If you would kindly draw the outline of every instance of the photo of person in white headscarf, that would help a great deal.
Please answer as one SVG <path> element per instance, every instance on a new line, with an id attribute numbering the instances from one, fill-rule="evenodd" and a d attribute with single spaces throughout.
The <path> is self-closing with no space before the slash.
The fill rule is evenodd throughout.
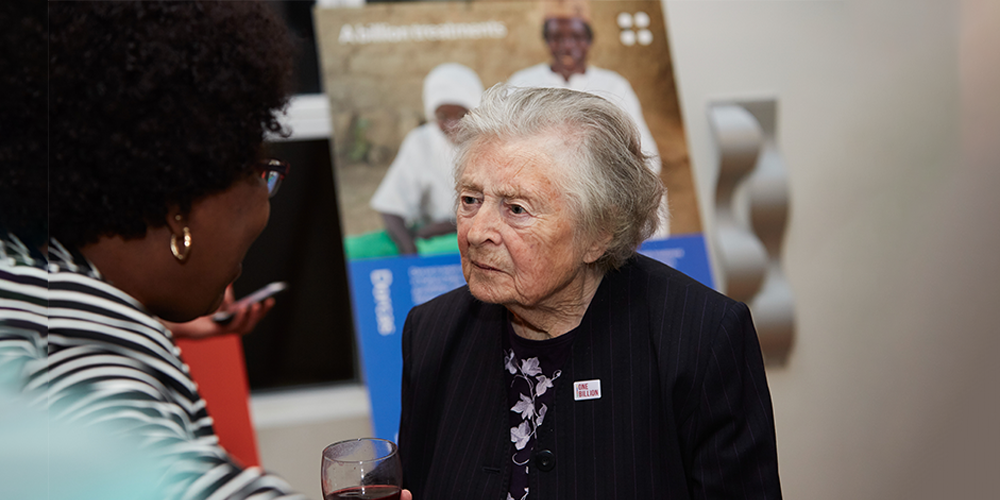
<path id="1" fill-rule="evenodd" d="M 381 214 L 387 233 L 398 248 L 400 254 L 414 254 L 418 252 L 417 241 L 456 232 L 453 167 L 455 152 L 453 134 L 459 120 L 471 109 L 477 107 L 484 89 L 479 76 L 468 67 L 455 63 L 444 63 L 431 70 L 424 80 L 423 101 L 427 122 L 408 133 L 401 145 L 399 151 L 371 200 L 369 205 Z"/>

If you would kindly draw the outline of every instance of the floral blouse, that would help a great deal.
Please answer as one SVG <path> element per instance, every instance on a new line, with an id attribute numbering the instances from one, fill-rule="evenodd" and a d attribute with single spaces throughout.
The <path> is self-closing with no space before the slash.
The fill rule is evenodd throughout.
<path id="1" fill-rule="evenodd" d="M 561 374 L 561 368 L 570 351 L 575 330 L 551 339 L 537 341 L 521 338 L 515 334 L 512 326 L 508 320 L 507 333 L 504 339 L 505 373 L 508 384 L 508 401 L 510 405 L 510 438 L 514 448 L 507 500 L 525 500 L 529 498 L 528 476 L 537 431 L 542 425 L 552 405 L 555 386 Z"/>

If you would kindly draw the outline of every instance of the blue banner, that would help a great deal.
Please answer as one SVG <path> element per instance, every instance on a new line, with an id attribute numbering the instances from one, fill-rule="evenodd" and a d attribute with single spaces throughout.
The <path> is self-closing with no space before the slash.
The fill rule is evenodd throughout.
<path id="1" fill-rule="evenodd" d="M 403 325 L 410 309 L 443 293 L 465 285 L 458 253 L 425 257 L 409 256 L 351 260 L 348 265 L 355 323 L 364 379 L 370 394 L 373 430 L 376 437 L 395 440 L 398 431 L 400 408 L 400 386 L 402 374 L 401 339 Z M 639 252 L 663 262 L 711 287 L 713 282 L 704 237 L 700 234 L 692 234 L 645 242 Z"/>

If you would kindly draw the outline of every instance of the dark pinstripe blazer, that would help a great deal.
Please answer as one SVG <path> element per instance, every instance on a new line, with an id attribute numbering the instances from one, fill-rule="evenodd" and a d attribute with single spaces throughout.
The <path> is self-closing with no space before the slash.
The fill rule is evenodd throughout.
<path id="1" fill-rule="evenodd" d="M 556 389 L 555 399 L 536 440 L 535 457 L 546 451 L 550 460 L 533 460 L 529 475 L 532 499 L 780 499 L 772 408 L 757 337 L 747 307 L 704 286 L 676 270 L 640 255 L 604 278 L 581 323 Z M 465 286 L 413 309 L 404 325 L 402 407 L 399 447 L 404 469 L 404 481 L 416 500 L 505 499 L 512 449 L 501 343 L 507 309 L 476 301 Z M 572 381 L 601 380 L 601 399 L 575 402 Z"/>

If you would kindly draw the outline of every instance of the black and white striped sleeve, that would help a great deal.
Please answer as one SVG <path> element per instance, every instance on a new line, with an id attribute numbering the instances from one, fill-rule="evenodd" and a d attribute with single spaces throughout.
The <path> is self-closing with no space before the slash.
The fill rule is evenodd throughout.
<path id="1" fill-rule="evenodd" d="M 203 399 L 164 327 L 129 296 L 105 282 L 73 271 L 50 274 L 49 307 L 49 327 L 48 384 L 45 390 L 51 418 L 81 426 L 108 429 L 124 438 L 135 440 L 163 465 L 163 497 L 181 499 L 253 499 L 299 498 L 283 480 L 256 467 L 243 468 L 234 462 L 219 444 Z"/>

